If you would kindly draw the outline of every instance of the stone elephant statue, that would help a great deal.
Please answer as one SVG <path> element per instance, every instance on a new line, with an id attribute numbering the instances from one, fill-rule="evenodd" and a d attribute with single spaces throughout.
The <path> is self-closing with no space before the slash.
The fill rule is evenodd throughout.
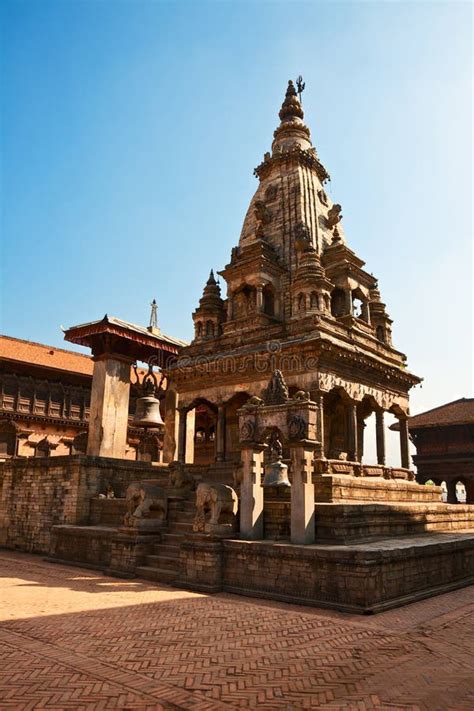
<path id="1" fill-rule="evenodd" d="M 127 512 L 124 518 L 124 526 L 136 526 L 138 522 L 144 519 L 149 519 L 160 525 L 166 521 L 167 515 L 167 495 L 164 489 L 152 480 L 148 481 L 138 481 L 130 483 L 127 489 L 126 494 Z"/>
<path id="2" fill-rule="evenodd" d="M 202 482 L 197 486 L 196 493 L 196 514 L 193 525 L 194 531 L 203 531 L 206 523 L 206 511 L 210 509 L 210 517 L 209 524 L 216 526 L 221 523 L 220 519 L 223 513 L 234 520 L 238 509 L 238 498 L 237 494 L 232 487 L 223 484 Z"/>

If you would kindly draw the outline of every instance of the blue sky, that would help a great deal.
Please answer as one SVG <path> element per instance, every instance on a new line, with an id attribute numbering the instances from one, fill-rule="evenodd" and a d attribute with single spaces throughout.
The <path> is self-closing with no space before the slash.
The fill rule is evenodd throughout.
<path id="1" fill-rule="evenodd" d="M 102 317 L 105 312 L 136 322 L 147 322 L 151 298 L 158 300 L 160 326 L 175 337 L 191 338 L 192 315 L 211 267 L 222 269 L 238 239 L 246 208 L 257 183 L 252 171 L 269 148 L 287 81 L 302 73 L 306 82 L 304 106 L 313 141 L 332 178 L 331 197 L 342 204 L 347 241 L 379 279 L 382 296 L 394 321 L 394 344 L 408 355 L 409 368 L 426 379 L 412 394 L 412 413 L 472 393 L 472 268 L 471 3 L 458 2 L 194 2 L 5 0 L 1 3 L 2 183 L 1 332 L 18 337 L 64 346 L 60 327 Z"/>

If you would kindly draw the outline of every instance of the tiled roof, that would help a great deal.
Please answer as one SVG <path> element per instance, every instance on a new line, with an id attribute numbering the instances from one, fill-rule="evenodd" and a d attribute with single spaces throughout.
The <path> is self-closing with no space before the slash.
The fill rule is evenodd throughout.
<path id="1" fill-rule="evenodd" d="M 474 424 L 474 398 L 461 398 L 457 400 L 440 406 L 428 411 L 409 418 L 408 421 L 409 429 L 415 430 L 419 428 L 428 427 L 444 426 L 458 424 Z"/>
<path id="2" fill-rule="evenodd" d="M 89 355 L 79 353 L 47 345 L 2 335 L 0 335 L 0 361 L 5 360 L 19 362 L 57 370 L 92 376 L 94 363 Z"/>
<path id="3" fill-rule="evenodd" d="M 68 329 L 68 331 L 74 331 L 107 323 L 116 326 L 125 330 L 133 331 L 141 335 L 151 339 L 156 339 L 157 342 L 163 342 L 180 347 L 188 345 L 187 342 L 167 335 L 158 330 L 156 331 L 151 331 L 146 327 L 128 322 L 113 316 L 106 315 L 104 319 L 74 326 Z"/>

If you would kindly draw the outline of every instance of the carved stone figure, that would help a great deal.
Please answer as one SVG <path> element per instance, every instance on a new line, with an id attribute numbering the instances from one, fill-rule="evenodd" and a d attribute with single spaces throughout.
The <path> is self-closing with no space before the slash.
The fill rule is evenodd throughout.
<path id="1" fill-rule="evenodd" d="M 303 222 L 298 222 L 295 228 L 295 238 L 303 240 L 310 241 L 310 230 L 307 224 Z"/>
<path id="2" fill-rule="evenodd" d="M 307 436 L 307 424 L 305 420 L 300 416 L 296 415 L 292 415 L 289 420 L 288 426 L 289 430 L 289 435 L 291 439 L 305 439 Z"/>
<path id="3" fill-rule="evenodd" d="M 276 461 L 281 459 L 283 455 L 283 447 L 281 442 L 279 436 L 278 432 L 274 431 L 270 436 L 269 445 L 269 457 L 270 461 Z"/>
<path id="4" fill-rule="evenodd" d="M 128 487 L 126 493 L 127 512 L 124 518 L 124 525 L 127 527 L 136 527 L 141 528 L 140 523 L 142 519 L 151 519 L 153 523 L 159 526 L 163 524 L 166 520 L 167 514 L 167 495 L 163 488 L 153 481 L 137 481 L 131 483 Z"/>
<path id="5" fill-rule="evenodd" d="M 169 485 L 175 494 L 186 495 L 195 489 L 195 481 L 193 475 L 188 471 L 183 463 L 178 461 L 173 461 L 169 466 Z"/>
<path id="6" fill-rule="evenodd" d="M 327 225 L 329 229 L 333 229 L 340 221 L 342 218 L 341 212 L 342 208 L 340 204 L 335 204 L 328 210 L 327 221 Z"/>
<path id="7" fill-rule="evenodd" d="M 310 394 L 307 392 L 302 390 L 298 390 L 293 397 L 294 400 L 299 401 L 309 401 L 310 399 Z"/>
<path id="8" fill-rule="evenodd" d="M 263 224 L 267 224 L 271 222 L 272 218 L 272 214 L 263 201 L 257 200 L 255 203 L 255 214 L 257 221 Z"/>
<path id="9" fill-rule="evenodd" d="M 255 424 L 253 420 L 245 420 L 242 425 L 240 429 L 240 441 L 252 441 L 254 437 L 255 433 Z"/>
<path id="10" fill-rule="evenodd" d="M 193 525 L 193 530 L 198 531 L 204 531 L 206 526 L 206 512 L 210 510 L 210 518 L 208 523 L 212 526 L 216 526 L 222 523 L 221 518 L 222 514 L 228 514 L 234 523 L 238 508 L 238 498 L 235 490 L 231 487 L 224 484 L 201 482 L 196 489 L 196 514 Z"/>
<path id="11" fill-rule="evenodd" d="M 265 392 L 264 400 L 266 405 L 284 404 L 289 398 L 288 389 L 282 374 L 280 370 L 275 370 L 267 388 Z"/>

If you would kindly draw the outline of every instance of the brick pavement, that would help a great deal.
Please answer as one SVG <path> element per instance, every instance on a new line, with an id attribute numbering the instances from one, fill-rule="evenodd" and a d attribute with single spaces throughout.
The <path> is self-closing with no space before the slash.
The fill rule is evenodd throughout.
<path id="1" fill-rule="evenodd" d="M 197 711 L 261 707 L 267 709 L 385 709 L 405 711 L 470 711 L 474 708 L 473 669 L 474 594 L 471 587 L 371 617 L 363 617 L 220 594 L 211 597 L 136 580 L 123 581 L 83 569 L 55 565 L 31 555 L 0 551 L 0 654 L 1 660 L 0 709 L 193 709 Z"/>

